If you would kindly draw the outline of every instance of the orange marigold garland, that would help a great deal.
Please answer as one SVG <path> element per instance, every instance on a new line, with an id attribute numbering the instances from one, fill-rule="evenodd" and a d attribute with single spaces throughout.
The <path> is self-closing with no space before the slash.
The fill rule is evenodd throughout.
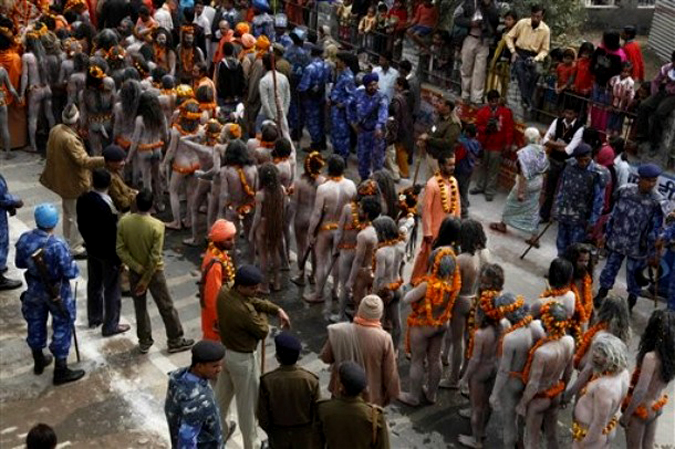
<path id="1" fill-rule="evenodd" d="M 503 341 L 506 336 L 507 335 L 521 328 L 527 327 L 533 321 L 533 317 L 530 315 L 528 315 L 519 322 L 514 325 L 510 326 L 500 337 L 498 344 L 498 356 L 501 356 L 503 348 Z"/>
<path id="2" fill-rule="evenodd" d="M 481 294 L 478 300 L 474 304 L 470 311 L 467 323 L 469 334 L 469 340 L 465 352 L 465 358 L 470 359 L 473 353 L 475 333 L 477 329 L 476 322 L 476 316 L 477 308 L 484 304 L 490 303 L 500 294 L 500 290 L 484 290 Z"/>
<path id="3" fill-rule="evenodd" d="M 221 250 L 217 248 L 213 242 L 210 242 L 207 250 L 211 252 L 213 256 L 219 260 L 223 263 L 223 281 L 226 283 L 233 282 L 235 275 L 235 269 L 230 257 L 226 252 Z"/>
<path id="4" fill-rule="evenodd" d="M 251 197 L 255 197 L 255 192 L 253 190 L 249 185 L 246 178 L 244 171 L 242 167 L 238 167 L 237 170 L 242 187 L 247 196 Z"/>
<path id="5" fill-rule="evenodd" d="M 642 367 L 638 366 L 633 371 L 628 392 L 622 403 L 621 410 L 624 413 L 632 399 L 633 394 L 640 377 Z M 667 403 L 669 399 L 668 395 L 664 394 L 661 398 L 651 404 L 651 408 L 654 413 L 658 413 Z M 647 420 L 649 416 L 647 407 L 644 405 L 639 405 L 632 414 L 643 420 Z"/>
<path id="6" fill-rule="evenodd" d="M 450 248 L 443 248 L 437 254 L 430 274 L 423 279 L 427 284 L 426 294 L 424 299 L 416 303 L 412 304 L 412 311 L 407 319 L 406 346 L 406 351 L 410 353 L 410 340 L 409 336 L 410 328 L 416 326 L 439 326 L 443 325 L 449 321 L 456 298 L 461 288 L 461 278 L 458 264 L 456 266 L 450 283 L 437 277 L 438 270 L 442 259 L 447 256 L 456 257 L 454 251 Z M 444 309 L 437 319 L 433 317 L 433 307 L 442 305 L 446 295 L 450 295 Z"/>
<path id="7" fill-rule="evenodd" d="M 453 215 L 458 211 L 458 188 L 455 181 L 453 179 L 447 180 L 442 177 L 440 173 L 436 173 L 436 179 L 439 186 L 442 208 L 445 213 Z M 448 194 L 448 183 L 450 190 L 450 194 Z M 453 204 L 449 204 L 451 200 Z"/>
<path id="8" fill-rule="evenodd" d="M 578 369 L 581 361 L 587 352 L 590 347 L 594 337 L 597 333 L 603 330 L 607 330 L 607 324 L 603 322 L 600 322 L 591 327 L 587 332 L 585 332 L 578 345 L 574 357 L 574 367 Z"/>
<path id="9" fill-rule="evenodd" d="M 195 134 L 197 132 L 197 128 L 196 128 L 192 131 L 185 130 L 181 125 L 180 123 L 175 123 L 173 126 L 173 128 L 177 130 L 182 136 L 191 135 Z"/>

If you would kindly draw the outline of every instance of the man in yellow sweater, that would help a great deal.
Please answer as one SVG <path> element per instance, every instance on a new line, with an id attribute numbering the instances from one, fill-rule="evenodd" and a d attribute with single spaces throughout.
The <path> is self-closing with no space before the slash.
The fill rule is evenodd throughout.
<path id="1" fill-rule="evenodd" d="M 184 338 L 182 326 L 179 317 L 169 293 L 163 269 L 164 224 L 149 214 L 153 204 L 153 192 L 144 188 L 136 197 L 137 212 L 122 217 L 118 224 L 116 251 L 123 263 L 129 267 L 129 276 L 136 317 L 140 352 L 144 354 L 148 352 L 153 343 L 150 317 L 147 310 L 147 290 L 150 290 L 165 325 L 168 342 L 168 352 L 173 353 L 187 350 L 193 345 L 194 340 Z"/>

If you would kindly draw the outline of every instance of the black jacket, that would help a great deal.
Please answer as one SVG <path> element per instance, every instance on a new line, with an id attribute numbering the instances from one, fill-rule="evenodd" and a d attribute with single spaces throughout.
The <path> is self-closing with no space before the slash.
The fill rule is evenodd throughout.
<path id="1" fill-rule="evenodd" d="M 78 199 L 76 205 L 78 229 L 84 240 L 88 255 L 108 260 L 113 260 L 119 264 L 119 259 L 116 253 L 116 246 L 117 224 L 118 216 L 103 198 L 97 193 L 92 190 L 81 195 Z"/>
<path id="2" fill-rule="evenodd" d="M 495 2 L 491 1 L 489 5 L 484 5 L 482 0 L 475 0 L 482 13 L 483 19 L 481 22 L 482 34 L 482 39 L 488 44 L 493 45 L 499 36 L 497 29 L 499 25 L 500 18 L 498 9 Z M 471 29 L 471 24 L 475 11 L 474 0 L 469 0 L 465 0 L 462 6 L 463 13 L 455 18 L 454 23 L 455 27 L 463 28 L 465 36 L 469 34 Z"/>

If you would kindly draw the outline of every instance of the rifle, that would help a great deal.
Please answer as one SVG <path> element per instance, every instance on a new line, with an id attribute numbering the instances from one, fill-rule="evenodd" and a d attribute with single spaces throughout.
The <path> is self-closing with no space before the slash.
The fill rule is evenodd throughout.
<path id="1" fill-rule="evenodd" d="M 60 293 L 60 288 L 50 281 L 46 265 L 44 259 L 44 248 L 40 248 L 31 254 L 31 258 L 35 264 L 41 279 L 47 289 L 52 303 L 62 315 L 70 324 L 75 346 L 77 361 L 80 362 L 81 360 L 75 325 L 63 303 Z M 76 302 L 77 292 L 77 281 L 76 284 L 74 300 Z"/>

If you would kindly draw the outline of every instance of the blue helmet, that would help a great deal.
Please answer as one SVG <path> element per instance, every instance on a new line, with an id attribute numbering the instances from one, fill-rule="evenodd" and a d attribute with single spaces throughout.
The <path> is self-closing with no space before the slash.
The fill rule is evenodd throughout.
<path id="1" fill-rule="evenodd" d="M 46 229 L 50 229 L 54 228 L 57 224 L 59 220 L 59 213 L 57 209 L 53 204 L 49 203 L 45 203 L 38 205 L 35 209 L 34 216 L 36 224 L 39 228 Z"/>

